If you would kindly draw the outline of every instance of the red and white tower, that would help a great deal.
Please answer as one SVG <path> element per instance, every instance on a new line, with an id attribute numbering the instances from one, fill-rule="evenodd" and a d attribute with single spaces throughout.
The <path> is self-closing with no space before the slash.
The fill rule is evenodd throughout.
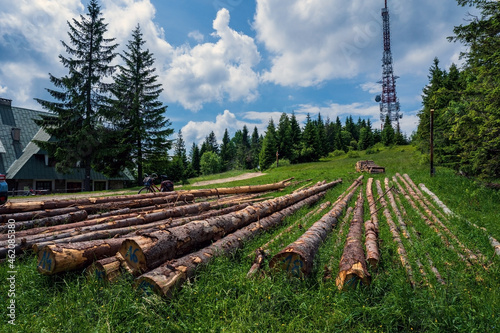
<path id="1" fill-rule="evenodd" d="M 402 113 L 400 111 L 400 104 L 396 94 L 396 82 L 397 76 L 394 76 L 393 67 L 393 62 L 391 49 L 390 28 L 390 23 L 389 12 L 387 4 L 387 0 L 385 0 L 385 6 L 382 10 L 383 26 L 383 31 L 384 49 L 382 61 L 382 81 L 378 82 L 382 84 L 382 95 L 376 99 L 380 104 L 380 118 L 383 124 L 388 115 L 389 119 L 399 125 L 399 121 L 402 117 Z"/>

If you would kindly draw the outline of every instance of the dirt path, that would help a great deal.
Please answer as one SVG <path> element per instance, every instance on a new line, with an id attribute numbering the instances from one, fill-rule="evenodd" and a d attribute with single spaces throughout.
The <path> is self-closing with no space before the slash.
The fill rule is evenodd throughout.
<path id="1" fill-rule="evenodd" d="M 238 176 L 219 179 L 207 181 L 202 181 L 191 184 L 191 186 L 197 187 L 199 186 L 203 186 L 215 184 L 223 183 L 241 180 L 249 179 L 265 175 L 265 173 L 259 172 L 255 172 L 251 173 L 246 173 Z"/>
<path id="2" fill-rule="evenodd" d="M 48 195 L 46 196 L 42 195 L 21 197 L 17 197 L 9 198 L 9 201 L 14 202 L 25 201 L 23 202 L 32 201 L 61 200 L 70 199 L 74 199 L 90 197 L 97 197 L 104 196 L 117 195 L 130 194 L 131 190 L 122 190 L 124 191 L 110 192 L 109 191 L 103 192 L 81 193 L 64 194 L 58 195 Z M 209 185 L 214 184 L 230 182 L 240 180 L 249 179 L 261 176 L 266 174 L 259 172 L 255 172 L 251 173 L 246 173 L 238 176 L 212 180 L 197 182 L 190 185 L 196 187 Z"/>

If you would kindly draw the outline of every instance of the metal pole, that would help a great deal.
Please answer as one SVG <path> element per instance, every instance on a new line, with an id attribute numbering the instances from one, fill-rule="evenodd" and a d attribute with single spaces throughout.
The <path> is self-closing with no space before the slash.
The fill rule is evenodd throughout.
<path id="1" fill-rule="evenodd" d="M 434 109 L 431 109 L 430 112 L 430 175 L 432 178 L 435 174 L 434 165 L 434 117 Z"/>

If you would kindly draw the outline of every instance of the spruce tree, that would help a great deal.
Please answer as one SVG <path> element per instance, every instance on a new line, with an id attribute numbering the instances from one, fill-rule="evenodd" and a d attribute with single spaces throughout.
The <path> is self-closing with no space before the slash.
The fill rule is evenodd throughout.
<path id="1" fill-rule="evenodd" d="M 299 162 L 300 158 L 301 143 L 302 137 L 302 132 L 299 124 L 296 118 L 295 113 L 292 112 L 292 115 L 290 119 L 290 128 L 291 140 L 290 144 L 291 148 L 290 155 L 290 161 L 291 163 L 295 163 Z"/>
<path id="2" fill-rule="evenodd" d="M 234 155 L 232 147 L 232 143 L 227 129 L 225 129 L 225 130 L 220 148 L 220 155 L 222 163 L 222 171 L 224 171 L 229 170 L 232 166 Z"/>
<path id="3" fill-rule="evenodd" d="M 190 153 L 190 159 L 191 167 L 194 173 L 194 176 L 198 176 L 200 173 L 200 162 L 201 158 L 200 151 L 199 147 L 194 143 L 193 142 L 192 147 Z"/>
<path id="4" fill-rule="evenodd" d="M 385 146 L 390 146 L 396 143 L 396 135 L 390 119 L 388 115 L 386 115 L 386 116 L 383 129 L 381 134 L 382 142 Z"/>
<path id="5" fill-rule="evenodd" d="M 274 123 L 272 118 L 271 118 L 268 125 L 266 134 L 263 140 L 261 150 L 259 156 L 259 166 L 262 171 L 269 168 L 273 163 L 276 159 L 277 145 L 276 131 Z"/>
<path id="6" fill-rule="evenodd" d="M 255 125 L 251 138 L 251 146 L 250 150 L 251 160 L 251 164 L 250 168 L 252 169 L 257 167 L 258 165 L 259 159 L 259 155 L 261 148 L 261 142 L 258 131 L 257 127 Z"/>
<path id="7" fill-rule="evenodd" d="M 290 121 L 286 113 L 282 113 L 279 122 L 277 132 L 278 150 L 281 158 L 290 160 L 292 157 L 292 146 L 290 145 L 292 138 L 292 130 L 290 125 Z"/>
<path id="8" fill-rule="evenodd" d="M 158 77 L 155 73 L 153 54 L 148 50 L 143 48 L 145 43 L 139 24 L 132 33 L 132 38 L 127 45 L 127 50 L 120 55 L 124 62 L 124 66 L 119 65 L 119 73 L 114 77 L 115 81 L 112 90 L 113 96 L 111 114 L 116 132 L 116 136 L 119 140 L 118 144 L 123 150 L 127 157 L 122 164 L 133 163 L 137 166 L 138 184 L 142 182 L 144 164 L 147 159 L 149 165 L 154 165 L 156 161 L 165 159 L 172 143 L 168 138 L 174 131 L 168 127 L 172 124 L 164 115 L 167 108 L 159 99 L 160 95 L 163 90 L 161 84 L 157 83 Z"/>
<path id="9" fill-rule="evenodd" d="M 68 172 L 79 163 L 84 166 L 84 178 L 83 182 L 85 191 L 91 191 L 91 168 L 99 155 L 98 151 L 103 148 L 101 140 L 107 130 L 104 123 L 105 119 L 106 94 L 109 90 L 109 84 L 105 84 L 105 79 L 113 74 L 114 68 L 111 64 L 116 55 L 115 50 L 118 45 L 113 43 L 115 39 L 108 39 L 104 36 L 107 31 L 107 26 L 104 22 L 100 7 L 96 0 L 91 0 L 87 7 L 88 13 L 80 16 L 79 20 L 73 19 L 72 23 L 68 22 L 69 32 L 68 31 L 69 43 L 61 41 L 69 57 L 60 54 L 59 58 L 64 67 L 68 68 L 68 75 L 59 78 L 49 74 L 50 80 L 54 86 L 60 90 L 46 89 L 56 102 L 36 99 L 44 109 L 50 111 L 52 115 L 43 117 L 36 122 L 54 139 L 47 142 L 34 142 L 56 160 L 56 169 L 64 173 Z"/>

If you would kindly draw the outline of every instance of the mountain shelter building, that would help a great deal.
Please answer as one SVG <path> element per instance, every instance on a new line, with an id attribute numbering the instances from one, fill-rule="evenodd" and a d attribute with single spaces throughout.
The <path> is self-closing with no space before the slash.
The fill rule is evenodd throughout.
<path id="1" fill-rule="evenodd" d="M 83 191 L 84 168 L 74 167 L 69 174 L 63 174 L 56 171 L 55 164 L 45 151 L 32 142 L 33 140 L 48 141 L 52 137 L 33 121 L 48 112 L 32 110 L 24 108 L 12 107 L 12 100 L 0 98 L 0 174 L 5 174 L 11 195 L 21 194 L 31 189 L 44 193 L 70 193 Z M 92 191 L 124 188 L 129 183 L 135 181 L 131 173 L 127 170 L 118 177 L 114 178 L 109 178 L 102 174 L 92 170 L 91 175 Z"/>

